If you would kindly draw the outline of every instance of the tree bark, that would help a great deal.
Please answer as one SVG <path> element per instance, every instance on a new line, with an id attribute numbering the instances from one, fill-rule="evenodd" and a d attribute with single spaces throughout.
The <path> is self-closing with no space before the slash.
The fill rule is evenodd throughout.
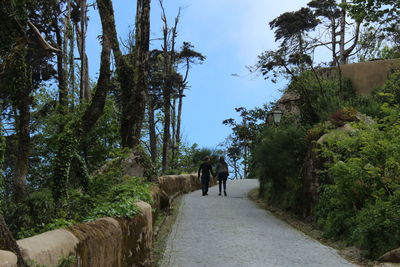
<path id="1" fill-rule="evenodd" d="M 186 87 L 187 83 L 187 80 L 189 72 L 190 66 L 190 62 L 189 58 L 186 58 L 186 69 L 185 76 L 183 80 L 182 85 L 179 89 L 178 94 L 178 108 L 177 121 L 176 138 L 176 142 L 177 150 L 176 152 L 179 156 L 180 151 L 181 139 L 181 120 L 182 116 L 183 104 L 184 91 Z"/>
<path id="2" fill-rule="evenodd" d="M 97 90 L 90 104 L 76 126 L 73 133 L 75 140 L 71 140 L 66 134 L 64 142 L 69 145 L 61 146 L 57 152 L 53 181 L 54 186 L 53 191 L 53 195 L 56 201 L 57 205 L 60 205 L 66 193 L 67 180 L 69 175 L 70 170 L 65 168 L 65 166 L 69 166 L 75 156 L 76 151 L 80 148 L 84 148 L 86 136 L 93 128 L 100 117 L 103 113 L 107 94 L 110 87 L 110 67 L 111 45 L 109 37 L 110 25 L 106 17 L 100 15 L 103 30 L 102 39 L 102 47 L 100 65 L 100 72 L 97 84 Z M 87 181 L 81 181 L 84 188 Z"/>
<path id="3" fill-rule="evenodd" d="M 21 267 L 27 267 L 27 265 L 23 259 L 20 248 L 19 247 L 16 241 L 12 235 L 12 234 L 7 226 L 3 216 L 1 214 L 0 217 L 0 249 L 5 250 L 11 251 L 17 255 L 18 261 L 18 266 Z"/>
<path id="4" fill-rule="evenodd" d="M 176 143 L 177 149 L 176 153 L 178 154 L 180 153 L 181 135 L 181 121 L 183 105 L 183 88 L 179 89 L 178 108 L 177 118 L 176 137 Z"/>
<path id="5" fill-rule="evenodd" d="M 66 77 L 66 73 L 64 68 L 65 66 L 64 62 L 66 58 L 65 50 L 65 46 L 62 52 L 63 53 L 57 53 L 57 67 L 58 75 L 57 79 L 58 79 L 59 93 L 59 97 L 60 113 L 65 115 L 67 103 L 67 88 Z M 60 47 L 64 47 L 64 42 L 61 30 L 58 25 L 59 24 L 55 24 L 56 26 L 55 30 L 56 36 L 57 45 Z M 54 17 L 54 23 L 56 23 L 58 18 Z M 63 127 L 61 125 L 61 132 Z M 64 38 L 66 37 L 65 35 Z"/>
<path id="6" fill-rule="evenodd" d="M 109 36 L 111 43 L 112 50 L 114 55 L 118 77 L 121 87 L 121 99 L 122 109 L 120 133 L 122 146 L 132 148 L 139 143 L 141 129 L 144 116 L 147 91 L 147 82 L 148 60 L 150 20 L 149 21 L 150 4 L 150 0 L 140 0 L 138 3 L 138 10 L 139 18 L 137 24 L 139 28 L 136 33 L 137 58 L 134 65 L 130 64 L 127 58 L 123 56 L 119 46 L 115 24 L 114 13 L 111 0 L 97 0 L 100 16 L 108 22 L 109 26 Z"/>
<path id="7" fill-rule="evenodd" d="M 171 79 L 174 70 L 173 67 L 175 63 L 175 39 L 177 35 L 177 26 L 179 22 L 180 15 L 180 11 L 175 19 L 175 23 L 170 32 L 165 12 L 163 5 L 162 0 L 160 0 L 160 4 L 162 9 L 162 19 L 164 24 L 163 29 L 163 46 L 164 68 L 164 77 L 165 81 L 163 90 L 164 102 L 163 106 L 164 108 L 164 129 L 163 140 L 162 163 L 162 173 L 164 173 L 168 170 L 170 161 L 169 157 L 171 137 L 170 129 L 171 125 L 171 105 L 172 83 Z M 171 32 L 171 36 L 170 45 L 168 37 Z M 168 52 L 168 47 L 171 49 Z"/>
<path id="8" fill-rule="evenodd" d="M 18 145 L 17 143 L 17 147 L 18 154 L 17 156 L 15 170 L 13 179 L 14 193 L 14 199 L 19 202 L 27 197 L 26 179 L 28 172 L 28 162 L 30 147 L 30 137 L 29 133 L 30 115 L 29 107 L 30 105 L 30 98 L 28 92 L 22 92 L 19 96 L 20 98 L 17 105 L 18 112 L 16 124 Z"/>
<path id="9" fill-rule="evenodd" d="M 116 70 L 121 89 L 121 102 L 122 108 L 120 132 L 121 138 L 121 145 L 124 147 L 133 147 L 133 118 L 132 109 L 134 102 L 134 92 L 135 86 L 134 82 L 135 78 L 135 72 L 134 68 L 122 54 L 120 48 L 116 30 L 114 12 L 112 2 L 111 0 L 97 0 L 97 4 L 101 18 L 105 23 L 103 30 L 103 35 L 107 35 L 110 40 L 111 49 L 112 49 L 116 66 Z"/>
<path id="10" fill-rule="evenodd" d="M 155 104 L 153 99 L 152 99 L 149 104 L 148 112 L 149 112 L 148 118 L 149 120 L 149 130 L 150 146 L 150 150 L 151 158 L 153 163 L 156 163 L 157 158 L 158 154 L 157 147 L 156 125 L 155 120 Z"/>
<path id="11" fill-rule="evenodd" d="M 164 88 L 164 126 L 163 141 L 162 162 L 162 173 L 164 173 L 168 170 L 169 164 L 169 158 L 170 138 L 170 126 L 171 122 L 170 119 L 171 107 L 170 109 L 171 96 L 169 92 L 169 89 L 166 85 L 166 88 Z"/>
<path id="12" fill-rule="evenodd" d="M 340 48 L 339 54 L 340 52 L 339 61 L 340 65 L 346 64 L 345 51 L 345 41 L 346 23 L 346 12 L 344 8 L 343 7 L 341 11 L 340 22 L 340 31 L 339 33 L 340 37 L 339 50 Z M 341 0 L 342 5 L 343 4 L 346 4 L 347 1 L 345 0 Z"/>
<path id="13" fill-rule="evenodd" d="M 100 15 L 103 32 L 102 35 L 102 47 L 100 65 L 100 72 L 99 77 L 97 83 L 97 88 L 90 105 L 85 112 L 82 118 L 81 129 L 79 136 L 81 137 L 87 134 L 94 126 L 97 121 L 103 113 L 107 94 L 109 90 L 110 86 L 110 66 L 111 46 L 110 33 L 112 29 L 107 17 L 102 13 L 100 11 Z"/>
<path id="14" fill-rule="evenodd" d="M 72 33 L 69 40 L 69 81 L 70 85 L 71 103 L 71 108 L 74 108 L 75 103 L 76 87 L 75 73 L 74 48 L 75 50 L 74 41 L 74 29 L 75 31 L 73 24 L 70 24 L 70 25 L 72 32 Z"/>
<path id="15" fill-rule="evenodd" d="M 137 0 L 136 19 L 136 31 L 135 36 L 136 42 L 136 56 L 135 67 L 136 71 L 135 76 L 135 81 L 136 89 L 134 95 L 134 106 L 132 111 L 134 115 L 133 118 L 133 147 L 139 144 L 146 106 L 148 91 L 149 56 L 150 32 L 150 10 L 151 0 Z"/>
<path id="16" fill-rule="evenodd" d="M 172 166 L 170 167 L 175 168 L 176 166 L 176 124 L 177 120 L 176 103 L 176 97 L 174 96 L 172 100 L 171 113 L 171 128 L 172 132 L 171 145 L 171 162 Z"/>
<path id="17" fill-rule="evenodd" d="M 30 111 L 32 86 L 31 79 L 31 70 L 27 63 L 26 54 L 26 48 L 21 48 L 18 57 L 15 61 L 15 63 L 18 67 L 20 71 L 20 81 L 15 87 L 16 93 L 15 98 L 15 107 L 17 111 L 16 118 L 17 151 L 18 151 L 15 168 L 13 180 L 14 193 L 13 198 L 17 201 L 21 201 L 27 197 L 26 179 L 28 172 L 28 167 L 30 147 Z"/>
<path id="18" fill-rule="evenodd" d="M 78 36 L 79 43 L 78 43 L 80 55 L 81 62 L 80 83 L 80 100 L 87 100 L 91 98 L 91 95 L 89 83 L 89 75 L 88 58 L 86 52 L 86 43 L 87 21 L 87 0 L 80 0 L 80 24 L 81 26 L 79 31 L 80 33 Z"/>
<path id="19" fill-rule="evenodd" d="M 334 17 L 335 16 L 332 16 L 331 21 L 331 29 L 332 47 L 332 66 L 336 66 L 337 61 L 336 56 L 337 58 L 336 51 L 337 42 L 336 39 L 336 21 Z"/>

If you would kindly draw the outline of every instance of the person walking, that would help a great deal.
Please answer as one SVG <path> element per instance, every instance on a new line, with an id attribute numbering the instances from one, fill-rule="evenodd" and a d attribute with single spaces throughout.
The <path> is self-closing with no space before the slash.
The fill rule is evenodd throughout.
<path id="1" fill-rule="evenodd" d="M 200 173 L 201 175 L 202 195 L 203 196 L 208 195 L 208 190 L 210 178 L 211 177 L 210 175 L 214 176 L 213 169 L 212 171 L 212 166 L 210 163 L 210 157 L 206 156 L 198 171 L 198 177 L 200 180 Z"/>
<path id="2" fill-rule="evenodd" d="M 226 183 L 229 173 L 228 166 L 224 159 L 224 157 L 220 157 L 219 162 L 217 166 L 216 171 L 219 183 L 219 195 L 221 195 L 222 186 L 223 184 L 224 194 L 226 196 L 227 196 L 226 189 Z"/>

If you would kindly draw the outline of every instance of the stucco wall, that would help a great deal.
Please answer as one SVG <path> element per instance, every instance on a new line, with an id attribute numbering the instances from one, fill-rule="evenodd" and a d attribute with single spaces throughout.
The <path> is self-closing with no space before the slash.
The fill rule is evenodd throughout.
<path id="1" fill-rule="evenodd" d="M 17 242 L 21 249 L 25 260 L 32 260 L 38 263 L 49 267 L 56 266 L 59 258 L 65 257 L 69 255 L 75 255 L 78 260 L 77 266 L 90 267 L 113 266 L 121 267 L 128 266 L 149 266 L 149 259 L 153 236 L 153 217 L 157 210 L 165 208 L 172 201 L 170 200 L 180 194 L 191 192 L 200 188 L 200 183 L 196 175 L 191 174 L 185 175 L 163 176 L 158 179 L 158 183 L 153 186 L 152 191 L 153 200 L 152 207 L 149 203 L 141 202 L 136 203 L 141 211 L 131 219 L 102 218 L 92 222 L 79 224 L 67 230 L 63 229 L 51 231 L 25 239 L 18 240 Z M 0 250 L 0 267 L 11 267 L 16 266 L 16 257 L 13 253 Z M 215 180 L 210 183 L 215 184 Z"/>
<path id="2" fill-rule="evenodd" d="M 352 82 L 353 87 L 359 95 L 366 95 L 370 94 L 373 90 L 375 88 L 383 85 L 393 70 L 400 69 L 400 59 L 393 59 L 389 60 L 381 60 L 366 62 L 342 65 L 340 69 L 343 77 L 349 78 Z M 337 67 L 333 67 L 320 70 L 321 75 L 325 78 L 337 78 L 339 74 L 339 70 Z"/>

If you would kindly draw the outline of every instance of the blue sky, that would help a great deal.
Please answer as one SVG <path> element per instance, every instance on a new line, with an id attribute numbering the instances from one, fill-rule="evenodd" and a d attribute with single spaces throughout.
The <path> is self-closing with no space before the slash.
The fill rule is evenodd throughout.
<path id="1" fill-rule="evenodd" d="M 277 85 L 265 80 L 261 77 L 249 76 L 245 66 L 255 64 L 257 55 L 266 50 L 275 48 L 273 34 L 267 23 L 284 12 L 297 10 L 310 1 L 298 0 L 282 0 L 278 1 L 260 0 L 164 0 L 168 18 L 171 25 L 179 7 L 183 7 L 181 21 L 179 26 L 178 47 L 185 41 L 191 42 L 196 50 L 206 55 L 207 59 L 204 64 L 194 66 L 189 75 L 189 82 L 190 88 L 186 93 L 183 109 L 183 140 L 190 144 L 196 143 L 203 147 L 215 148 L 230 132 L 230 128 L 221 124 L 223 120 L 229 118 L 238 118 L 234 108 L 243 106 L 250 109 L 275 100 L 281 95 L 278 89 L 282 89 L 284 84 Z M 90 75 L 92 79 L 97 79 L 101 46 L 97 38 L 102 32 L 97 10 L 91 10 L 89 14 L 90 18 L 87 38 Z M 124 40 L 134 22 L 136 1 L 132 0 L 113 0 L 118 36 Z M 152 40 L 161 37 L 161 31 L 162 25 L 158 0 L 152 0 L 151 23 Z M 152 41 L 152 48 L 160 48 L 159 43 Z M 240 77 L 232 76 L 237 73 Z"/>

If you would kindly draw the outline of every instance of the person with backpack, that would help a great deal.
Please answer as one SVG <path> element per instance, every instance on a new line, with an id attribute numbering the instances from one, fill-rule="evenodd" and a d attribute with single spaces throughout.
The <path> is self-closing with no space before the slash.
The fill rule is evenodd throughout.
<path id="1" fill-rule="evenodd" d="M 200 173 L 201 175 L 202 195 L 203 196 L 208 195 L 208 190 L 210 178 L 211 177 L 210 175 L 214 176 L 213 169 L 212 171 L 212 166 L 210 162 L 210 157 L 206 156 L 198 171 L 198 178 L 200 178 Z"/>
<path id="2" fill-rule="evenodd" d="M 220 157 L 219 161 L 217 165 L 216 171 L 219 183 L 219 195 L 221 195 L 222 186 L 223 184 L 224 194 L 226 196 L 227 196 L 226 189 L 226 183 L 229 173 L 228 166 L 224 159 L 224 157 Z"/>

